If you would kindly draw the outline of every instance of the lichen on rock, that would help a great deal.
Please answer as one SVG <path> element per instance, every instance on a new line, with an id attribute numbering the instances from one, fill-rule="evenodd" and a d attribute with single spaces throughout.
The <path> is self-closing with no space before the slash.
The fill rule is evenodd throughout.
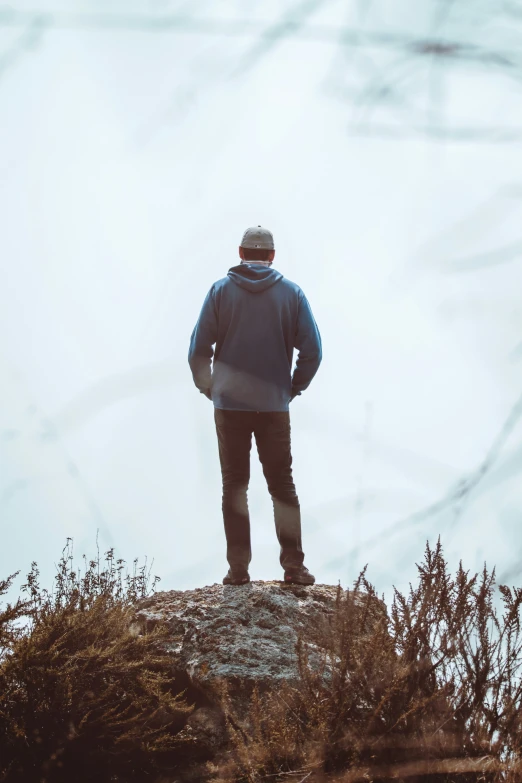
<path id="1" fill-rule="evenodd" d="M 311 662 L 325 637 L 324 629 L 335 610 L 338 587 L 320 584 L 304 587 L 276 582 L 255 581 L 243 586 L 225 586 L 217 584 L 192 590 L 160 592 L 140 601 L 137 607 L 137 621 L 148 629 L 161 620 L 167 622 L 173 635 L 169 648 L 176 660 L 176 666 L 184 668 L 193 683 L 202 685 L 216 679 L 225 680 L 232 686 L 240 681 L 242 686 L 276 687 L 278 681 L 295 682 L 299 677 L 296 650 L 298 636 L 309 643 Z"/>

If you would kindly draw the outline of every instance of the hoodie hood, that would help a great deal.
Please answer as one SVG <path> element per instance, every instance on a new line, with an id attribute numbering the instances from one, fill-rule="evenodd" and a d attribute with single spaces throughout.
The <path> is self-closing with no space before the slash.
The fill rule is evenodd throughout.
<path id="1" fill-rule="evenodd" d="M 241 263 L 229 269 L 228 276 L 236 285 L 253 293 L 263 292 L 283 278 L 282 274 L 276 270 L 263 264 L 250 263 Z"/>

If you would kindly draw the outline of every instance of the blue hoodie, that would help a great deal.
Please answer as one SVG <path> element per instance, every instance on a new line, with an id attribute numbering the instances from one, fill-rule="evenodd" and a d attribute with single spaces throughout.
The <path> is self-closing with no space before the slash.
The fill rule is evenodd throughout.
<path id="1" fill-rule="evenodd" d="M 188 360 L 196 387 L 211 400 L 216 408 L 231 410 L 264 411 L 288 411 L 290 401 L 309 386 L 322 360 L 321 338 L 309 304 L 301 288 L 274 269 L 263 264 L 253 262 L 240 264 L 229 269 L 227 276 L 214 283 L 206 296 L 196 325 L 191 336 Z M 291 376 L 294 347 L 299 351 L 295 369 Z M 212 373 L 210 365 L 213 356 Z"/>

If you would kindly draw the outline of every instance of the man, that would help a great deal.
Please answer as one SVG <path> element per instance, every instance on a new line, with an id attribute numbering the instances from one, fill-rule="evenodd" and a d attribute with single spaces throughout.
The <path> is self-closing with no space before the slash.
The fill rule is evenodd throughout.
<path id="1" fill-rule="evenodd" d="M 228 573 L 223 580 L 224 584 L 244 584 L 250 581 L 248 570 L 251 559 L 250 528 L 247 493 L 250 476 L 250 451 L 254 432 L 259 457 L 273 502 L 276 532 L 280 546 L 280 564 L 284 570 L 284 582 L 311 585 L 316 579 L 305 566 L 301 540 L 300 506 L 292 475 L 289 403 L 309 386 L 322 360 L 321 338 L 309 304 L 301 288 L 272 267 L 275 251 L 273 236 L 267 229 L 258 226 L 245 230 L 239 249 L 241 263 L 229 269 L 227 276 L 213 284 L 206 297 L 191 337 L 188 359 L 196 387 L 213 402 L 223 486 L 222 509 L 227 546 Z M 294 347 L 299 351 L 295 369 L 291 375 Z"/>

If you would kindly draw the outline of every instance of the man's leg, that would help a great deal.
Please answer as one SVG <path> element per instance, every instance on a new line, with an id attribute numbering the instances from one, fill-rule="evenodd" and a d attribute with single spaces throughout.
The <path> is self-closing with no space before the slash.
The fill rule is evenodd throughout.
<path id="1" fill-rule="evenodd" d="M 217 435 L 223 487 L 222 508 L 227 547 L 227 560 L 232 569 L 239 572 L 248 570 L 251 559 L 250 525 L 247 496 L 247 492 L 250 476 L 250 455 L 252 440 L 252 414 L 247 411 L 231 411 L 215 408 L 214 413 Z"/>
<path id="2" fill-rule="evenodd" d="M 260 412 L 254 422 L 254 430 L 259 457 L 263 468 L 263 472 L 273 501 L 276 532 L 280 545 L 280 562 L 283 569 L 302 565 L 304 558 L 301 540 L 301 525 L 300 506 L 292 475 L 292 462 L 289 412 L 280 412 Z"/>

